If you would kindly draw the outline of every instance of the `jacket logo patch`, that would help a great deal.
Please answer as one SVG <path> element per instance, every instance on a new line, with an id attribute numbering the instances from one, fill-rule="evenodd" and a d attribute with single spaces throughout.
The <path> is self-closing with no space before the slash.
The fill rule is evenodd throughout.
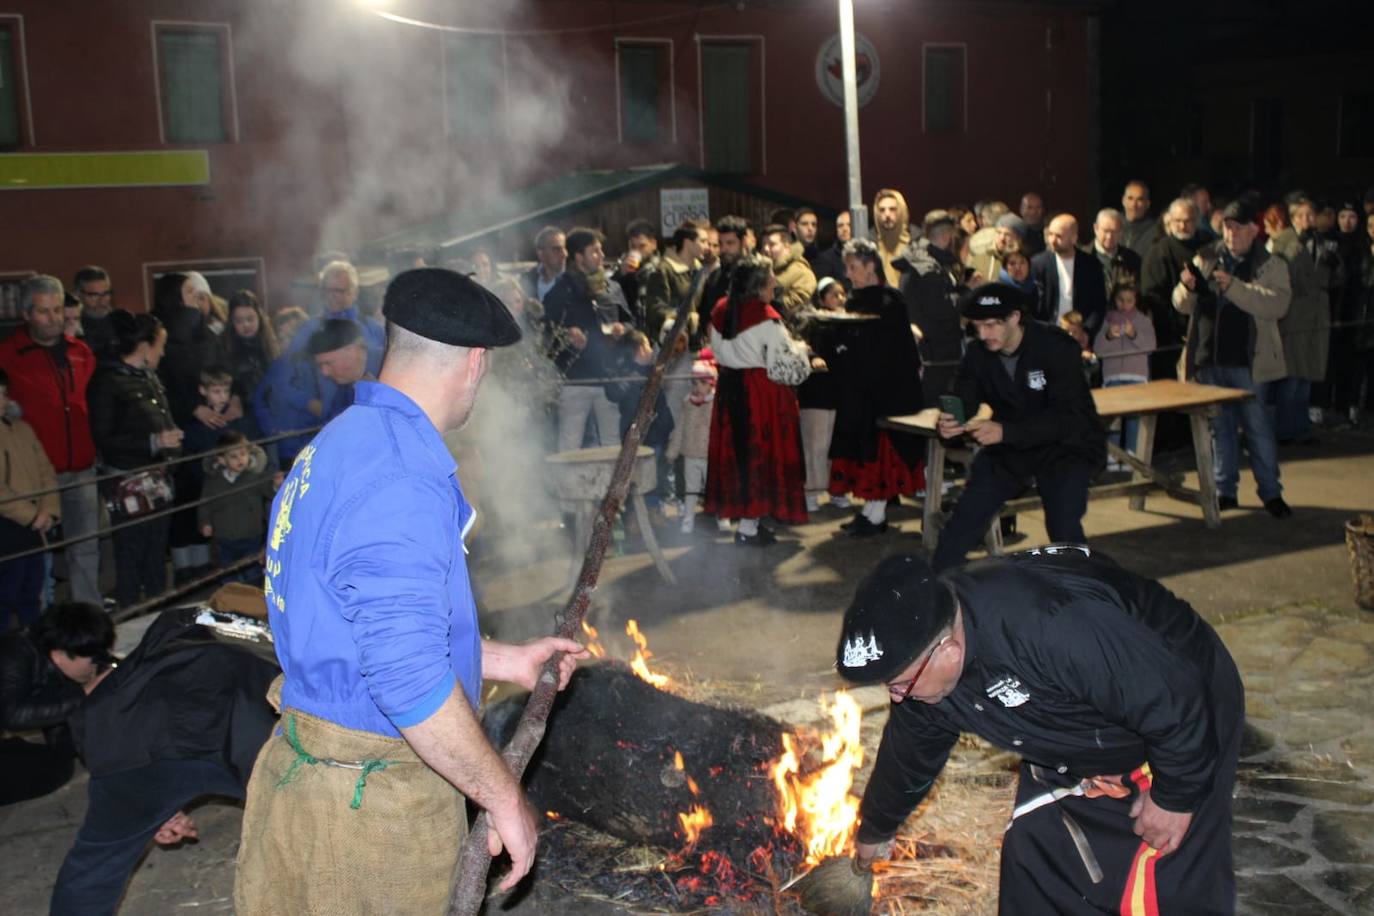
<path id="1" fill-rule="evenodd" d="M 1004 676 L 988 687 L 986 693 L 988 697 L 996 699 L 1009 709 L 1025 704 L 1030 698 L 1029 693 L 1022 689 L 1021 682 L 1017 678 L 1010 676 Z"/>
<path id="2" fill-rule="evenodd" d="M 883 652 L 876 642 L 876 636 L 871 632 L 866 642 L 861 636 L 850 640 L 846 640 L 843 653 L 843 664 L 845 668 L 864 667 L 870 661 L 876 661 L 882 657 Z"/>
<path id="3" fill-rule="evenodd" d="M 1028 373 L 1027 384 L 1033 390 L 1040 391 L 1046 387 L 1047 381 L 1043 371 L 1038 370 L 1032 370 Z"/>

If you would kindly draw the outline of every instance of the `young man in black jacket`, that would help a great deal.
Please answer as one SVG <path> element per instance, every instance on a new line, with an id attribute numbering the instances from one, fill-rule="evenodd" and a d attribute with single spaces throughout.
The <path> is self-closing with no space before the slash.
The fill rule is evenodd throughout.
<path id="1" fill-rule="evenodd" d="M 960 563 L 982 538 L 1006 501 L 1017 497 L 1034 482 L 1043 503 L 1049 538 L 1056 542 L 1081 543 L 1087 540 L 1082 527 L 1090 478 L 1105 464 L 1105 434 L 1081 368 L 1081 350 L 1064 331 L 1025 318 L 1031 305 L 1017 288 L 995 282 L 976 288 L 965 296 L 959 311 L 975 326 L 981 345 L 969 346 L 952 385 L 952 392 L 962 400 L 967 423 L 941 412 L 938 433 L 947 439 L 967 434 L 981 447 L 971 465 L 967 484 L 947 524 L 941 531 L 932 562 L 938 571 Z M 983 402 L 992 407 L 992 419 L 973 416 Z"/>
<path id="2" fill-rule="evenodd" d="M 43 744 L 16 737 L 0 740 L 0 805 L 40 797 L 56 790 L 72 778 L 76 753 L 66 721 L 85 698 L 81 686 L 94 678 L 105 664 L 114 641 L 114 627 L 104 609 L 84 604 L 54 604 L 29 629 L 0 636 L 0 732 L 43 731 Z"/>
<path id="3" fill-rule="evenodd" d="M 1190 606 L 1154 581 L 1130 573 L 1085 547 L 1058 545 L 973 563 L 938 577 L 916 556 L 889 556 L 862 584 L 845 616 L 836 658 L 840 675 L 855 683 L 886 683 L 893 704 L 861 806 L 856 851 L 860 867 L 887 856 L 900 825 L 925 797 L 962 732 L 970 732 L 1023 757 L 1018 791 L 1002 850 L 999 912 L 1006 914 L 1087 914 L 1234 913 L 1230 805 L 1244 717 L 1244 691 L 1235 665 L 1217 634 Z"/>

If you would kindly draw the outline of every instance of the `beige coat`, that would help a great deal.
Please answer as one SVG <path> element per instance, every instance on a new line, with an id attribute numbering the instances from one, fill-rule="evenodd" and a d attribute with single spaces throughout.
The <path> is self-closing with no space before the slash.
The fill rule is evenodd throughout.
<path id="1" fill-rule="evenodd" d="M 1291 299 L 1291 290 L 1288 266 L 1281 257 L 1267 256 L 1251 282 L 1234 279 L 1224 297 L 1251 316 L 1255 325 L 1256 336 L 1251 371 L 1253 382 L 1260 383 L 1280 379 L 1287 375 L 1283 344 L 1279 330 L 1279 320 L 1287 314 Z M 1194 373 L 1191 358 L 1196 346 L 1195 323 L 1192 319 L 1198 296 L 1179 281 L 1172 292 L 1172 303 L 1180 313 L 1190 316 L 1186 347 L 1180 365 L 1180 378 L 1188 378 Z M 1217 292 L 1211 274 L 1217 263 L 1216 249 L 1210 245 L 1194 255 L 1193 262 Z"/>
<path id="2" fill-rule="evenodd" d="M 804 257 L 789 252 L 787 259 L 780 264 L 775 264 L 775 274 L 782 291 L 778 301 L 789 318 L 811 302 L 817 287 L 817 279 L 811 267 Z"/>
<path id="3" fill-rule="evenodd" d="M 19 419 L 0 419 L 0 501 L 23 494 L 52 489 L 57 486 L 56 476 L 52 465 L 29 424 Z M 0 502 L 0 515 L 26 527 L 30 525 L 40 513 L 48 513 L 56 523 L 59 519 L 61 507 L 59 493 L 51 492 L 35 498 Z"/>

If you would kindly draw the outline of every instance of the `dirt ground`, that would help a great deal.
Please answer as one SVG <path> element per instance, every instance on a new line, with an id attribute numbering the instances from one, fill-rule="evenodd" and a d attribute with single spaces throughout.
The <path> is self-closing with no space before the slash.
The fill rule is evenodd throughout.
<path id="1" fill-rule="evenodd" d="M 1241 510 L 1225 514 L 1220 530 L 1205 529 L 1198 508 L 1154 493 L 1141 513 L 1119 498 L 1091 503 L 1085 526 L 1093 545 L 1138 572 L 1159 578 L 1216 624 L 1241 665 L 1259 745 L 1252 748 L 1254 793 L 1243 787 L 1237 802 L 1237 858 L 1242 877 L 1242 913 L 1374 913 L 1374 747 L 1366 701 L 1374 681 L 1374 615 L 1355 606 L 1342 524 L 1356 510 L 1374 511 L 1374 431 L 1327 433 L 1321 446 L 1283 449 L 1281 470 L 1294 517 L 1279 523 L 1261 510 L 1248 474 L 1242 478 Z M 858 579 L 884 555 L 921 549 L 919 513 L 907 506 L 893 511 L 894 532 L 860 542 L 836 536 L 848 513 L 823 507 L 807 525 L 781 530 L 779 543 L 766 549 L 737 548 L 707 520 L 691 537 L 660 531 L 677 584 L 663 582 L 631 531 L 625 554 L 608 560 L 592 617 L 612 655 L 627 657 L 632 649 L 623 624 L 637 618 L 654 654 L 651 664 L 688 685 L 693 695 L 753 707 L 799 725 L 816 718 L 816 697 L 839 686 L 832 667 L 840 617 Z M 231 911 L 232 872 L 240 816 L 233 805 L 209 803 L 198 810 L 201 840 L 184 848 L 150 851 L 131 884 L 121 913 L 154 915 Z M 571 557 L 565 534 L 550 527 L 531 532 L 522 548 L 507 553 L 479 552 L 474 557 L 485 631 L 500 638 L 520 639 L 550 631 Z M 18 915 L 44 913 L 54 874 L 84 812 L 85 780 L 81 777 L 52 796 L 0 811 L 0 911 Z M 615 912 L 613 902 L 569 899 L 551 888 L 540 888 L 508 908 L 511 912 Z M 1045 542 L 1039 512 L 1020 516 L 1017 549 Z M 997 812 L 1005 804 L 1005 787 L 967 793 L 976 808 Z M 877 735 L 885 703 L 880 692 L 866 698 L 865 733 Z M 956 911 L 991 912 L 992 898 L 985 893 Z M 985 766 L 986 755 L 972 754 L 964 766 Z M 1191 462 L 1191 454 L 1179 454 L 1179 468 Z"/>

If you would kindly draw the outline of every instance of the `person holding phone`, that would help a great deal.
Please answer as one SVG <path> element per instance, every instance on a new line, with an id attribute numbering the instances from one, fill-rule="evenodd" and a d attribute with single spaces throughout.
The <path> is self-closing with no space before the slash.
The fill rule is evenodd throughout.
<path id="1" fill-rule="evenodd" d="M 1106 462 L 1105 434 L 1081 368 L 1079 345 L 1062 330 L 1025 318 L 1034 304 L 1020 289 L 1000 283 L 983 284 L 964 296 L 959 311 L 976 329 L 980 345 L 969 346 L 952 384 L 952 395 L 962 403 L 964 420 L 943 398 L 937 432 L 945 440 L 966 436 L 978 447 L 963 493 L 941 535 L 932 560 L 936 571 L 959 565 L 984 535 L 1005 502 L 1022 494 L 1034 483 L 1043 503 L 1049 537 L 1052 542 L 1081 544 L 1087 540 L 1082 527 L 1090 479 Z M 982 402 L 991 407 L 991 418 L 974 415 Z"/>

